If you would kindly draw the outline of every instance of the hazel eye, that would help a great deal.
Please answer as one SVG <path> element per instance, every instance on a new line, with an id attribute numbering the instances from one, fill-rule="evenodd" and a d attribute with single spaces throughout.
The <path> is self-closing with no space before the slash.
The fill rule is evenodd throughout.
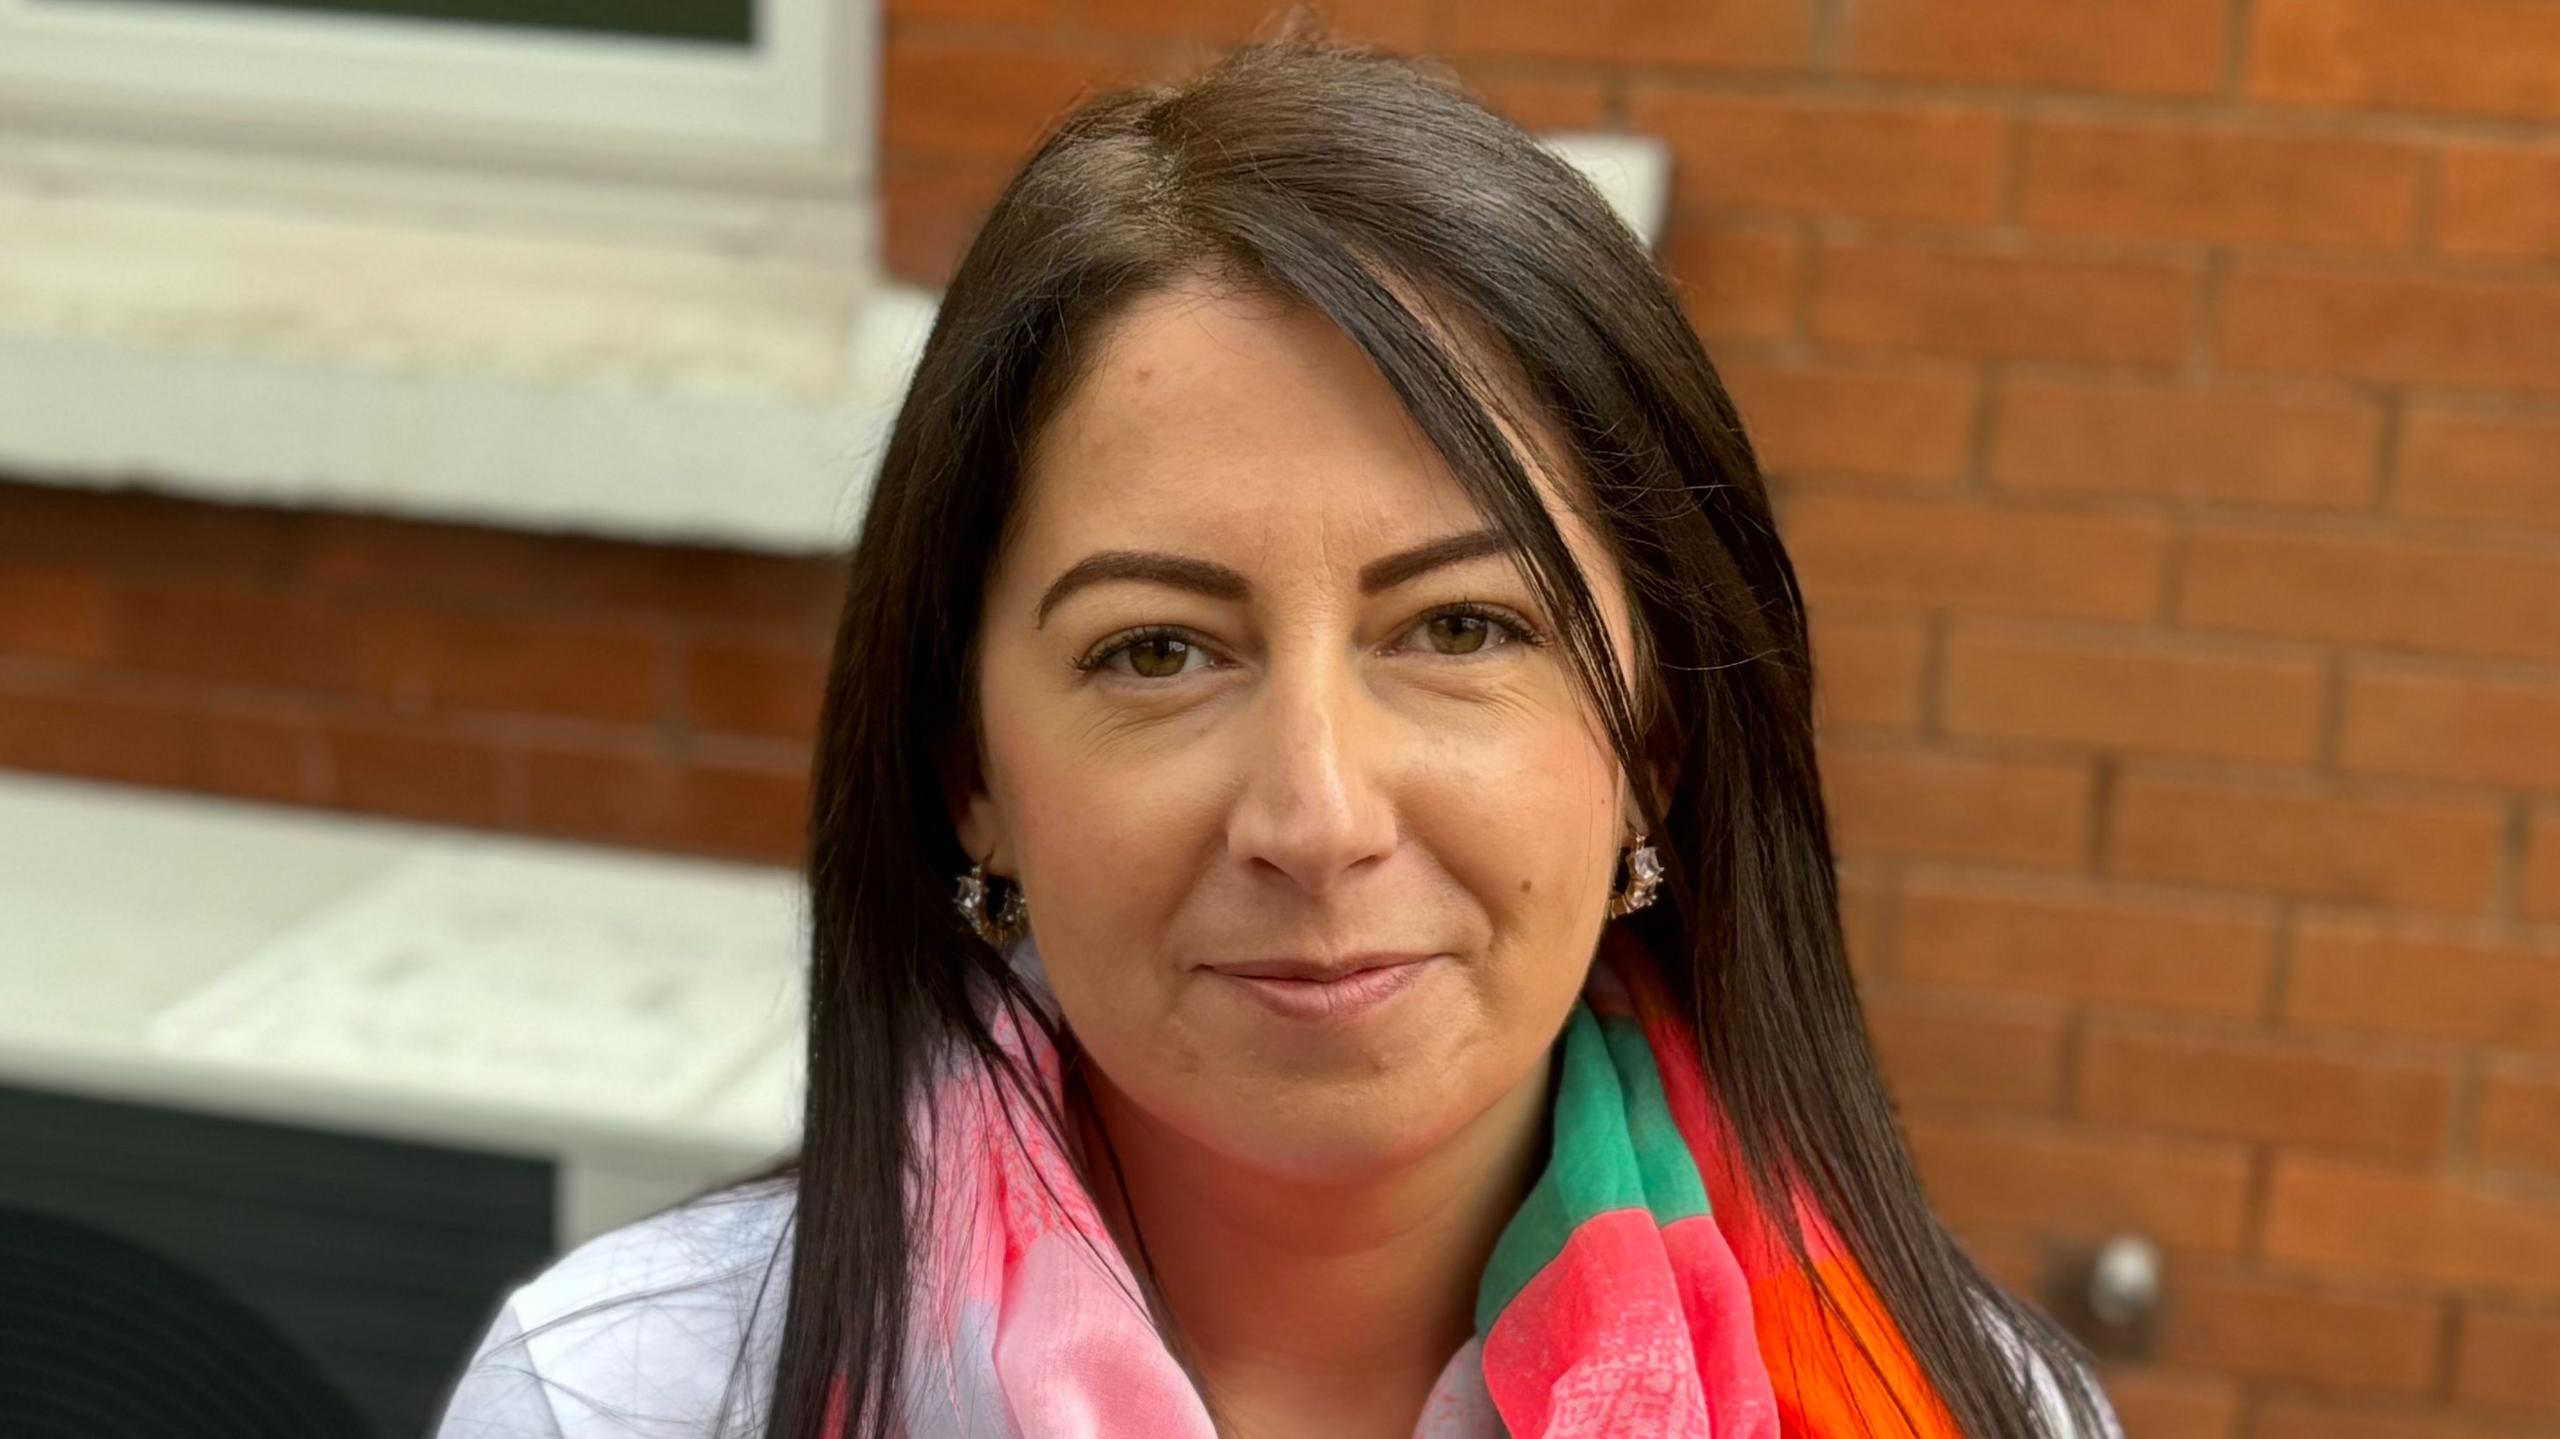
<path id="1" fill-rule="evenodd" d="M 1078 668 L 1087 671 L 1115 671 L 1142 680 L 1165 680 L 1180 677 L 1195 657 L 1207 662 L 1208 652 L 1176 630 L 1143 630 L 1115 638 L 1078 663 Z M 1125 666 L 1114 663 L 1125 656 L 1128 662 Z"/>
<path id="2" fill-rule="evenodd" d="M 1423 628 L 1430 632 L 1440 652 L 1454 654 L 1472 653 L 1481 650 L 1492 638 L 1492 622 L 1479 615 L 1463 614 L 1439 615 L 1424 623 Z"/>
<path id="3" fill-rule="evenodd" d="M 1123 652 L 1129 656 L 1131 671 L 1145 678 L 1170 678 L 1182 672 L 1193 651 L 1189 643 L 1175 636 L 1158 635 L 1143 637 L 1125 646 Z"/>
<path id="4" fill-rule="evenodd" d="M 1409 634 L 1422 635 L 1430 652 L 1451 657 L 1466 657 L 1500 649 L 1507 646 L 1539 643 L 1539 637 L 1523 623 L 1489 608 L 1469 605 L 1443 609 L 1424 618 Z"/>

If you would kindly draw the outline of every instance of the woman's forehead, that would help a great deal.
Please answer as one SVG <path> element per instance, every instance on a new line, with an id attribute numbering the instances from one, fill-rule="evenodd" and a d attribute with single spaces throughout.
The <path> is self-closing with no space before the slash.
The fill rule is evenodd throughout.
<path id="1" fill-rule="evenodd" d="M 1133 530 L 1164 540 L 1327 539 L 1391 550 L 1405 541 L 1483 526 L 1473 499 L 1363 351 L 1317 310 L 1254 290 L 1193 284 L 1145 296 L 1115 317 L 1097 339 L 1090 364 L 1062 400 L 1027 457 L 1018 536 L 1035 549 L 1133 541 Z M 1557 494 L 1548 476 L 1533 468 L 1554 509 Z"/>

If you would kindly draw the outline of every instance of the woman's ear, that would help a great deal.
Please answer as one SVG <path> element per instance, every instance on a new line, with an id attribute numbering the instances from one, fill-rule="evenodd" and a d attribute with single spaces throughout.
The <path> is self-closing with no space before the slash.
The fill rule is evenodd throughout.
<path id="1" fill-rule="evenodd" d="M 938 746 L 937 761 L 945 803 L 956 835 L 965 853 L 994 873 L 1011 875 L 1012 871 L 1008 830 L 999 805 L 985 787 L 983 771 L 973 744 L 956 737 Z"/>
<path id="2" fill-rule="evenodd" d="M 1622 769 L 1618 801 L 1623 822 L 1620 831 L 1621 844 L 1631 841 L 1637 833 L 1652 830 L 1642 798 L 1645 792 L 1637 787 L 1640 780 L 1649 790 L 1654 802 L 1654 809 L 1660 811 L 1668 802 L 1667 789 L 1661 781 L 1659 769 L 1649 761 L 1641 775 L 1629 775 Z"/>

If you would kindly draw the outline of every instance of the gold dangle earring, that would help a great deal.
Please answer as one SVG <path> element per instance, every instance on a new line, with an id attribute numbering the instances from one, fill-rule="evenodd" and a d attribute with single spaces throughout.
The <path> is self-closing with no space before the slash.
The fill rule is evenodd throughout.
<path id="1" fill-rule="evenodd" d="M 1000 898 L 990 902 L 991 879 L 981 862 L 973 862 L 970 871 L 958 879 L 954 904 L 976 935 L 999 950 L 1008 949 L 1027 927 L 1027 900 L 1019 883 L 1007 883 Z"/>
<path id="2" fill-rule="evenodd" d="M 1608 904 L 1607 917 L 1613 919 L 1646 907 L 1652 902 L 1664 874 L 1657 851 L 1646 840 L 1646 836 L 1639 833 L 1623 853 L 1627 878 L 1624 886 L 1613 891 Z"/>

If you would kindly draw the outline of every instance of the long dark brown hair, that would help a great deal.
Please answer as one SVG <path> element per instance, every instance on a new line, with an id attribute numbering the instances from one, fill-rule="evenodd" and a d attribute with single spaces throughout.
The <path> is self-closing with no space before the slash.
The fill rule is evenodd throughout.
<path id="1" fill-rule="evenodd" d="M 797 1196 L 767 1434 L 820 1437 L 830 1383 L 844 1375 L 854 1435 L 883 1439 L 896 1428 L 922 1217 L 909 1200 L 933 1185 L 905 1116 L 944 1048 L 996 1060 L 984 1001 L 1023 998 L 1007 959 L 959 923 L 951 887 L 970 862 L 954 834 L 949 790 L 975 750 L 974 648 L 983 585 L 1006 534 L 1029 441 L 1085 362 L 1096 327 L 1136 297 L 1207 271 L 1318 309 L 1361 347 L 1491 521 L 1510 536 L 1620 760 L 1634 776 L 1645 828 L 1666 860 L 1669 900 L 1622 921 L 1660 961 L 1736 1129 L 1752 1184 L 1782 1221 L 1799 1187 L 1840 1234 L 1965 1434 L 2020 1439 L 2041 1433 L 2031 1366 L 2058 1378 L 2080 1433 L 2103 1433 L 2083 1354 L 2056 1326 L 1985 1278 L 1929 1210 L 1880 1079 L 1847 963 L 1814 741 L 1813 668 L 1802 597 L 1741 420 L 1668 281 L 1580 173 L 1431 67 L 1307 35 L 1242 46 L 1185 84 L 1129 88 L 1085 101 L 1048 134 L 997 201 L 952 278 L 887 447 L 855 548 L 823 706 L 807 858 L 813 945 L 804 1133 L 799 1154 L 760 1178 Z M 1483 384 L 1486 344 L 1565 456 L 1627 578 L 1643 641 L 1638 693 L 1623 683 L 1590 594 Z"/>

